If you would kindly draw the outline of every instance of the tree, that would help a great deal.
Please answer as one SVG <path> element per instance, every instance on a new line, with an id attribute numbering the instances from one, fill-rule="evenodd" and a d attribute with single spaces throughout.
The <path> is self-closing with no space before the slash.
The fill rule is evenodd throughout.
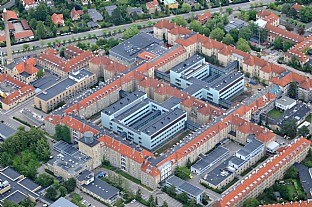
<path id="1" fill-rule="evenodd" d="M 49 175 L 44 173 L 45 174 L 40 174 L 35 180 L 36 183 L 44 187 L 47 187 L 53 184 L 54 180 L 52 176 Z"/>
<path id="2" fill-rule="evenodd" d="M 226 8 L 226 11 L 229 15 L 233 13 L 233 9 L 231 7 L 227 7 L 229 8 Z"/>
<path id="3" fill-rule="evenodd" d="M 42 21 L 38 21 L 37 23 L 36 30 L 36 34 L 38 39 L 41 39 L 46 37 L 46 29 Z"/>
<path id="4" fill-rule="evenodd" d="M 156 207 L 156 206 L 153 195 L 150 195 L 150 196 L 147 202 L 149 207 Z"/>
<path id="5" fill-rule="evenodd" d="M 135 197 L 137 200 L 142 199 L 142 195 L 141 190 L 139 187 L 136 192 Z"/>
<path id="6" fill-rule="evenodd" d="M 188 195 L 184 192 L 182 193 L 177 194 L 176 199 L 177 197 L 177 201 L 178 200 L 182 203 L 187 203 L 188 201 Z"/>
<path id="7" fill-rule="evenodd" d="M 74 191 L 76 187 L 76 180 L 75 178 L 71 178 L 69 179 L 63 183 L 63 185 L 67 190 L 68 193 L 70 193 Z"/>
<path id="8" fill-rule="evenodd" d="M 174 173 L 174 174 L 184 180 L 186 180 L 190 178 L 190 170 L 186 167 L 178 166 L 180 167 L 177 167 Z"/>
<path id="9" fill-rule="evenodd" d="M 297 31 L 300 36 L 301 34 L 301 36 L 305 34 L 305 29 L 302 27 L 298 27 Z"/>
<path id="10" fill-rule="evenodd" d="M 23 44 L 23 50 L 26 51 L 30 49 L 30 48 L 29 44 Z"/>
<path id="11" fill-rule="evenodd" d="M 208 204 L 210 199 L 208 195 L 204 192 L 202 195 L 202 204 L 207 205 Z"/>
<path id="12" fill-rule="evenodd" d="M 276 50 L 281 49 L 283 48 L 283 39 L 281 37 L 277 37 L 279 38 L 276 38 L 273 44 L 274 45 L 274 49 L 278 49 Z"/>
<path id="13" fill-rule="evenodd" d="M 53 23 L 50 15 L 46 15 L 46 17 L 45 22 L 44 22 L 46 26 L 50 27 Z"/>
<path id="14" fill-rule="evenodd" d="M 249 41 L 250 37 L 251 39 L 252 33 L 252 32 L 249 27 L 245 27 L 239 30 L 239 38 L 242 38 L 248 41 Z"/>
<path id="15" fill-rule="evenodd" d="M 164 201 L 162 207 L 169 207 L 166 201 Z"/>
<path id="16" fill-rule="evenodd" d="M 60 186 L 58 189 L 60 193 L 61 196 L 64 197 L 68 194 L 67 190 L 64 186 Z"/>
<path id="17" fill-rule="evenodd" d="M 312 21 L 312 7 L 310 6 L 304 6 L 304 7 L 300 9 L 299 13 L 301 21 L 305 23 L 308 23 Z"/>
<path id="18" fill-rule="evenodd" d="M 172 20 L 172 22 L 180 26 L 185 27 L 187 26 L 187 21 L 181 16 L 175 16 Z"/>
<path id="19" fill-rule="evenodd" d="M 296 125 L 297 127 L 296 120 L 294 119 L 290 119 L 292 120 L 286 121 L 284 122 L 281 128 L 282 135 L 283 134 L 289 136 L 290 138 L 294 138 L 296 136 L 297 132 L 297 128 Z"/>
<path id="20" fill-rule="evenodd" d="M 292 17 L 292 18 L 296 19 L 297 15 L 297 10 L 293 9 L 295 8 L 290 8 L 289 13 L 288 11 L 288 16 Z"/>
<path id="21" fill-rule="evenodd" d="M 270 2 L 268 6 L 269 8 L 275 10 L 277 6 L 276 5 L 274 2 Z"/>
<path id="22" fill-rule="evenodd" d="M 268 31 L 266 29 L 262 28 L 258 28 L 260 32 L 260 42 L 264 42 L 267 38 L 268 34 Z"/>
<path id="23" fill-rule="evenodd" d="M 235 43 L 236 41 L 237 43 L 239 36 L 239 30 L 235 29 L 231 29 L 229 32 L 229 33 L 233 38 Z"/>
<path id="24" fill-rule="evenodd" d="M 39 70 L 36 75 L 38 77 L 36 78 L 40 78 L 43 77 L 44 73 L 44 71 L 43 70 Z"/>
<path id="25" fill-rule="evenodd" d="M 55 133 L 55 138 L 58 140 L 63 140 L 67 142 L 71 142 L 70 132 L 69 128 L 65 125 L 58 125 L 55 127 L 56 135 Z"/>
<path id="26" fill-rule="evenodd" d="M 29 22 L 29 26 L 34 30 L 36 30 L 37 22 L 35 18 L 32 18 Z"/>
<path id="27" fill-rule="evenodd" d="M 190 168 L 191 167 L 192 163 L 189 157 L 186 164 L 187 169 L 188 168 Z"/>
<path id="28" fill-rule="evenodd" d="M 245 39 L 241 38 L 240 37 L 236 45 L 237 49 L 238 49 L 245 52 L 249 53 L 251 49 L 248 43 Z"/>
<path id="29" fill-rule="evenodd" d="M 297 133 L 299 137 L 300 136 L 307 137 L 310 133 L 310 131 L 308 127 L 306 126 L 301 126 L 303 127 L 299 128 Z"/>
<path id="30" fill-rule="evenodd" d="M 260 202 L 255 198 L 248 198 L 248 200 L 247 198 L 245 202 L 244 200 L 243 207 L 256 207 L 260 205 Z"/>
<path id="31" fill-rule="evenodd" d="M 20 205 L 14 202 L 10 201 L 6 199 L 5 198 L 2 204 L 2 207 L 22 207 Z"/>
<path id="32" fill-rule="evenodd" d="M 288 14 L 289 10 L 290 10 L 291 6 L 290 4 L 283 4 L 282 13 L 287 14 Z"/>
<path id="33" fill-rule="evenodd" d="M 181 12 L 185 13 L 189 13 L 191 11 L 191 7 L 190 4 L 186 3 L 183 3 L 181 8 Z"/>
<path id="34" fill-rule="evenodd" d="M 286 24 L 285 26 L 286 30 L 291 31 L 293 31 L 294 30 L 294 26 L 293 26 L 290 24 Z"/>
<path id="35" fill-rule="evenodd" d="M 124 32 L 123 33 L 123 37 L 124 39 L 128 39 L 134 36 L 140 32 L 140 30 L 136 27 L 138 26 L 132 26 L 129 28 Z"/>
<path id="36" fill-rule="evenodd" d="M 225 34 L 225 33 L 222 29 L 218 28 L 215 28 L 215 29 L 211 31 L 210 36 L 210 38 L 214 39 L 218 41 L 221 41 L 223 38 Z"/>
<path id="37" fill-rule="evenodd" d="M 285 42 L 284 40 L 283 47 L 283 52 L 287 52 L 293 45 L 294 47 L 294 43 L 288 40 L 286 40 Z"/>
<path id="38" fill-rule="evenodd" d="M 298 170 L 295 166 L 291 166 L 285 173 L 283 180 L 284 179 L 296 179 L 298 178 L 298 174 L 299 174 Z"/>
<path id="39" fill-rule="evenodd" d="M 48 16 L 48 9 L 46 4 L 42 3 L 40 3 L 37 7 L 35 11 L 35 17 L 37 21 L 45 21 L 46 19 L 47 14 Z"/>
<path id="40" fill-rule="evenodd" d="M 57 197 L 57 191 L 52 185 L 51 187 L 47 189 L 45 196 L 47 198 L 53 201 L 55 201 Z"/>
<path id="41" fill-rule="evenodd" d="M 292 98 L 296 99 L 297 97 L 297 86 L 296 82 L 291 82 L 288 90 L 288 95 L 291 99 Z"/>
<path id="42" fill-rule="evenodd" d="M 200 32 L 202 28 L 202 26 L 200 22 L 196 20 L 193 20 L 190 24 L 190 29 L 196 32 Z"/>
<path id="43" fill-rule="evenodd" d="M 257 10 L 253 9 L 248 11 L 249 20 L 253 20 L 256 21 Z"/>
<path id="44" fill-rule="evenodd" d="M 224 43 L 228 45 L 230 45 L 234 44 L 234 39 L 230 34 L 226 34 L 222 41 Z"/>

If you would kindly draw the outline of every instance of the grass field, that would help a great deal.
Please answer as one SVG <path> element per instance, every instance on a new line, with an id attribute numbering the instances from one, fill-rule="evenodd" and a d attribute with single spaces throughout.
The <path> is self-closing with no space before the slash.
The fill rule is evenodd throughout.
<path id="1" fill-rule="evenodd" d="M 280 117 L 280 115 L 281 117 L 283 113 L 280 111 L 276 109 L 272 109 L 269 113 L 268 111 L 268 116 L 274 119 L 276 119 Z"/>

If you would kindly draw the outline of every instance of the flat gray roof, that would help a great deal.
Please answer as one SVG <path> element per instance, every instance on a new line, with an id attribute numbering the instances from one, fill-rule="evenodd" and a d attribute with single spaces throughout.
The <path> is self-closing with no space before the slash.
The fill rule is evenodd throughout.
<path id="1" fill-rule="evenodd" d="M 202 194 L 203 192 L 203 190 L 202 190 L 188 182 L 176 176 L 170 176 L 166 181 L 169 185 L 173 185 L 178 188 L 179 188 L 188 194 L 192 195 L 192 196 L 196 197 Z"/>
<path id="2" fill-rule="evenodd" d="M 205 175 L 204 175 L 202 179 L 209 183 L 210 183 L 216 186 L 218 185 L 232 174 L 232 172 L 229 172 L 227 169 L 229 161 L 234 157 L 231 157 L 217 166 L 211 171 Z"/>
<path id="3" fill-rule="evenodd" d="M 113 11 L 118 7 L 116 5 L 112 5 L 110 6 L 106 6 L 104 7 L 106 11 L 107 11 L 109 15 L 112 15 Z"/>
<path id="4" fill-rule="evenodd" d="M 171 70 L 177 73 L 181 73 L 184 72 L 184 73 L 188 71 L 193 69 L 194 71 L 194 65 L 196 65 L 200 62 L 204 60 L 205 58 L 199 55 L 193 55 L 193 56 L 187 59 L 181 63 L 180 63 L 172 68 Z M 206 63 L 205 61 L 204 63 Z M 201 65 L 203 65 L 202 63 Z"/>
<path id="5" fill-rule="evenodd" d="M 78 181 L 82 181 L 87 179 L 90 177 L 88 176 L 93 176 L 94 174 L 94 173 L 88 170 L 85 170 L 82 172 L 81 173 L 77 178 Z"/>
<path id="6" fill-rule="evenodd" d="M 221 76 L 217 79 L 215 81 L 211 82 L 211 88 L 212 88 L 219 91 L 220 90 L 221 90 L 237 80 L 242 79 L 243 79 L 243 74 L 239 71 L 234 71 L 232 72 L 226 73 L 226 74 Z"/>
<path id="7" fill-rule="evenodd" d="M 171 108 L 175 107 L 180 104 L 183 100 L 179 98 L 172 96 L 174 97 L 171 97 L 162 103 L 161 106 L 162 106 L 167 109 L 173 109 Z"/>
<path id="8" fill-rule="evenodd" d="M 59 78 L 58 77 L 53 75 L 48 75 L 50 76 L 41 77 L 43 78 L 38 79 L 31 84 L 36 88 L 41 88 L 39 89 L 43 90 L 53 85 L 59 81 Z"/>
<path id="9" fill-rule="evenodd" d="M 153 37 L 153 36 L 143 32 L 140 33 L 126 40 L 120 44 L 114 47 L 109 50 L 110 55 L 115 56 L 121 57 L 123 60 L 130 63 L 134 61 L 138 54 L 139 54 L 144 51 L 147 51 L 152 53 L 156 55 L 158 52 L 161 54 L 163 53 L 162 48 L 158 46 L 161 42 L 162 41 Z"/>
<path id="10" fill-rule="evenodd" d="M 94 182 L 93 182 L 88 185 L 83 185 L 83 187 L 95 194 L 101 197 L 106 200 L 109 200 L 113 198 L 118 195 L 119 191 L 118 189 L 110 185 L 104 181 L 101 180 L 97 178 L 94 178 Z"/>
<path id="11" fill-rule="evenodd" d="M 56 201 L 49 206 L 51 207 L 79 207 L 68 200 L 62 197 L 60 198 Z"/>
<path id="12" fill-rule="evenodd" d="M 8 200 L 15 203 L 19 204 L 19 203 L 27 198 L 28 197 L 21 192 L 19 191 L 15 191 L 7 197 L 5 198 Z"/>
<path id="13" fill-rule="evenodd" d="M 21 174 L 20 174 L 16 171 L 13 169 L 9 167 L 6 168 L 1 171 L 2 174 L 14 181 L 15 180 L 21 176 Z"/>
<path id="14" fill-rule="evenodd" d="M 69 87 L 75 85 L 77 82 L 69 78 L 66 79 L 56 84 L 50 88 L 46 90 L 44 91 L 46 92 L 41 92 L 41 93 L 37 95 L 37 97 L 43 100 L 47 101 L 51 99 L 57 95 L 65 91 L 67 87 Z"/>
<path id="15" fill-rule="evenodd" d="M 229 152 L 229 150 L 221 146 L 219 146 L 201 159 L 194 164 L 193 163 L 192 167 L 200 170 L 204 168 L 212 163 L 217 160 L 225 154 Z"/>
<path id="16" fill-rule="evenodd" d="M 28 178 L 26 178 L 18 182 L 23 186 L 24 186 L 28 189 L 32 191 L 33 191 L 39 187 L 40 186 Z"/>
<path id="17" fill-rule="evenodd" d="M 92 20 L 96 22 L 96 21 L 100 21 L 103 20 L 103 16 L 95 9 L 88 9 L 88 14 Z"/>
<path id="18" fill-rule="evenodd" d="M 129 94 L 125 97 L 105 108 L 102 112 L 106 114 L 110 115 L 115 113 L 129 104 L 133 102 L 139 98 L 145 95 L 145 93 L 141 91 L 136 91 Z"/>
<path id="19" fill-rule="evenodd" d="M 16 130 L 8 126 L 3 123 L 0 122 L 0 138 L 4 139 L 8 139 L 6 138 L 13 136 L 16 132 Z"/>
<path id="20" fill-rule="evenodd" d="M 53 149 L 57 151 L 58 152 L 63 153 L 69 155 L 73 155 L 79 151 L 78 149 L 71 144 L 68 143 L 62 140 L 58 141 L 58 142 L 53 144 Z"/>
<path id="21" fill-rule="evenodd" d="M 258 148 L 262 146 L 264 146 L 264 144 L 260 141 L 256 139 L 255 138 L 253 135 L 251 136 L 249 136 L 250 142 L 248 143 L 237 152 L 238 153 L 244 156 L 248 156 L 249 155 Z"/>
<path id="22" fill-rule="evenodd" d="M 282 97 L 276 100 L 276 103 L 282 105 L 287 106 L 292 104 L 296 102 L 297 101 L 284 95 Z"/>

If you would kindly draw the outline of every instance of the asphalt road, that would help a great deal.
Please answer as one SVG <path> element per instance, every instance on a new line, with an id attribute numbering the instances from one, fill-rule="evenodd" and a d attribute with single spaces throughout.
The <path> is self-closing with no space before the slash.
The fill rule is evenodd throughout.
<path id="1" fill-rule="evenodd" d="M 128 24 L 106 28 L 93 30 L 85 32 L 74 34 L 64 36 L 60 36 L 53 38 L 42 40 L 35 41 L 26 43 L 30 45 L 30 49 L 34 46 L 38 47 L 37 46 L 41 47 L 42 45 L 46 46 L 49 42 L 53 42 L 57 40 L 61 41 L 75 38 L 78 39 L 79 37 L 82 38 L 89 35 L 89 34 L 98 36 L 102 36 L 103 35 L 103 31 L 112 31 L 122 29 L 120 30 L 126 29 L 132 26 L 133 25 L 146 25 L 149 21 L 152 22 L 157 22 L 162 19 L 159 18 L 157 19 L 152 19 L 135 23 Z M 225 6 L 221 8 L 225 9 L 229 7 L 233 9 L 233 10 L 244 9 L 249 9 L 251 3 L 255 3 L 252 0 L 251 2 L 247 2 L 245 3 L 226 6 Z M 203 13 L 208 10 L 203 10 L 194 12 L 190 13 L 182 14 L 178 15 L 181 16 L 185 18 L 189 18 L 193 15 L 199 15 Z M 18 50 L 22 50 L 23 48 L 23 44 L 18 44 L 20 45 L 16 45 L 12 46 L 12 50 L 16 51 Z M 256 2 L 258 3 L 263 2 L 261 3 L 267 4 L 271 2 L 274 2 L 274 0 L 261 0 Z M 209 9 L 212 13 L 219 12 L 219 8 L 211 8 L 213 9 Z M 165 18 L 169 20 L 173 19 L 176 15 L 173 15 Z M 0 49 L 1 52 L 6 52 L 6 48 L 4 47 Z"/>

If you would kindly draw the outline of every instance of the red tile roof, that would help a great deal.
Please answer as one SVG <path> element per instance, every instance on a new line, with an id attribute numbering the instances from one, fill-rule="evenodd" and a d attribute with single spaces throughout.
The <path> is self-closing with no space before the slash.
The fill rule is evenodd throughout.
<path id="1" fill-rule="evenodd" d="M 264 18 L 263 20 L 269 22 L 267 23 L 272 23 L 278 20 L 279 20 L 279 18 L 276 14 L 272 13 L 271 14 Z"/>
<path id="2" fill-rule="evenodd" d="M 23 1 L 25 5 L 31 6 L 37 4 L 36 0 L 21 0 Z"/>
<path id="3" fill-rule="evenodd" d="M 198 16 L 197 18 L 201 23 L 205 23 L 207 20 L 212 18 L 213 16 L 210 11 L 208 11 L 203 14 Z"/>
<path id="4" fill-rule="evenodd" d="M 299 11 L 302 7 L 303 9 L 303 5 L 301 5 L 297 3 L 296 3 L 290 8 L 296 9 L 294 10 Z"/>
<path id="5" fill-rule="evenodd" d="M 18 20 L 18 17 L 15 11 L 7 10 L 7 14 L 8 20 Z M 4 13 L 2 13 L 2 18 L 4 18 Z"/>
<path id="6" fill-rule="evenodd" d="M 57 25 L 59 25 L 60 23 L 60 25 L 64 24 L 63 15 L 64 14 L 58 14 L 54 13 L 51 17 L 53 23 Z"/>
<path id="7" fill-rule="evenodd" d="M 137 56 L 140 58 L 146 60 L 147 60 L 153 59 L 157 56 L 153 54 L 146 51 L 144 51 Z"/>
<path id="8" fill-rule="evenodd" d="M 308 48 L 311 48 L 312 46 L 312 36 L 310 36 L 303 41 L 293 47 L 289 49 L 285 55 L 291 57 L 291 56 L 295 56 L 300 62 L 305 63 L 309 61 L 310 56 L 307 54 L 302 53 Z"/>
<path id="9" fill-rule="evenodd" d="M 276 37 L 281 37 L 286 40 L 289 40 L 295 43 L 299 43 L 303 41 L 304 41 L 304 37 L 294 33 L 288 31 L 275 26 L 270 24 L 266 24 L 265 28 L 268 30 L 268 35 L 272 36 L 278 38 Z"/>
<path id="10" fill-rule="evenodd" d="M 163 28 L 170 30 L 174 28 L 175 26 L 175 24 L 169 22 L 168 20 L 164 19 L 160 21 L 155 24 L 154 27 L 158 28 L 159 29 L 165 29 Z"/>
<path id="11" fill-rule="evenodd" d="M 16 40 L 21 39 L 34 37 L 34 35 L 32 31 L 33 30 L 26 30 L 21 32 L 15 33 L 14 32 L 14 37 Z"/>
<path id="12" fill-rule="evenodd" d="M 29 74 L 34 74 L 38 72 L 39 70 L 35 67 L 36 63 L 37 62 L 33 59 L 35 58 L 31 58 L 27 60 L 15 66 L 15 67 L 18 72 L 18 73 L 27 72 Z"/>
<path id="13" fill-rule="evenodd" d="M 147 9 L 153 9 L 157 7 L 158 7 L 159 4 L 157 0 L 152 0 L 154 1 L 146 2 L 146 5 Z"/>
<path id="14" fill-rule="evenodd" d="M 260 10 L 257 14 L 258 17 L 264 18 L 270 15 L 271 14 L 272 14 L 270 11 L 266 10 Z"/>
<path id="15" fill-rule="evenodd" d="M 0 42 L 5 42 L 6 41 L 6 37 L 7 36 L 3 35 L 1 36 L 0 37 Z"/>
<path id="16" fill-rule="evenodd" d="M 269 63 L 267 63 L 266 66 L 262 67 L 261 70 L 267 73 L 271 73 L 280 74 L 286 71 L 286 69 L 275 64 Z"/>
<path id="17" fill-rule="evenodd" d="M 12 22 L 8 22 L 9 31 L 10 30 L 15 30 L 14 26 Z"/>
<path id="18" fill-rule="evenodd" d="M 76 10 L 75 7 L 71 10 L 70 15 L 71 19 L 73 19 L 77 14 L 79 17 L 83 14 L 85 13 L 81 10 Z"/>
<path id="19" fill-rule="evenodd" d="M 281 78 L 277 77 L 273 77 L 270 81 L 272 83 L 274 83 L 280 86 L 284 87 L 288 84 L 292 82 L 296 82 L 300 85 L 298 86 L 306 89 L 312 88 L 312 80 L 306 77 L 301 75 L 294 72 L 293 72 L 288 73 L 288 74 Z"/>
<path id="20" fill-rule="evenodd" d="M 104 56 L 95 56 L 97 57 L 93 57 L 89 62 L 96 65 L 102 65 L 106 68 L 104 69 L 107 70 L 111 72 L 113 72 L 117 71 L 121 73 L 128 69 L 127 67 L 119 63 L 108 58 Z"/>
<path id="21" fill-rule="evenodd" d="M 83 134 L 84 133 L 87 131 L 89 131 L 93 132 L 94 135 L 98 134 L 100 132 L 95 129 L 78 120 L 73 117 L 69 116 L 66 116 L 60 120 L 60 124 L 61 123 L 76 131 L 77 131 Z"/>
<path id="22" fill-rule="evenodd" d="M 191 33 L 192 31 L 186 28 L 180 26 L 176 26 L 176 27 L 168 31 L 170 32 L 167 33 L 170 33 L 174 35 L 187 35 Z"/>
<path id="23" fill-rule="evenodd" d="M 250 174 L 250 177 L 247 177 L 241 182 L 231 191 L 227 194 L 222 197 L 214 206 L 221 207 L 230 207 L 234 205 L 245 196 L 252 190 L 256 188 L 260 184 L 261 184 L 263 180 L 268 179 L 274 173 L 280 169 L 280 167 L 284 165 L 291 160 L 294 159 L 294 156 L 298 156 L 298 151 L 301 151 L 301 147 L 303 148 L 310 147 L 311 142 L 304 138 L 299 138 L 281 153 L 275 156 L 255 170 L 254 171 L 255 173 Z M 295 151 L 297 153 L 292 153 Z"/>
<path id="24" fill-rule="evenodd" d="M 29 24 L 28 24 L 27 20 L 23 19 L 22 21 L 21 19 L 21 23 L 24 30 L 29 30 L 30 28 Z"/>

